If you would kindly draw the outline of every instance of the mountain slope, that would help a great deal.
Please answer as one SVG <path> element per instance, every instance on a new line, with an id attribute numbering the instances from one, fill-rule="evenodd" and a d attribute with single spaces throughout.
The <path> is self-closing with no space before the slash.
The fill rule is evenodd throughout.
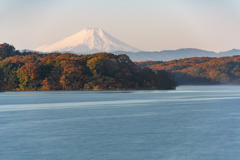
<path id="1" fill-rule="evenodd" d="M 44 45 L 35 49 L 36 51 L 45 52 L 55 52 L 53 51 L 63 52 L 84 53 L 105 52 L 124 51 L 135 52 L 139 51 L 138 49 L 131 46 L 115 38 L 109 34 L 102 30 L 97 28 L 87 28 L 73 35 L 62 40 L 51 45 Z"/>

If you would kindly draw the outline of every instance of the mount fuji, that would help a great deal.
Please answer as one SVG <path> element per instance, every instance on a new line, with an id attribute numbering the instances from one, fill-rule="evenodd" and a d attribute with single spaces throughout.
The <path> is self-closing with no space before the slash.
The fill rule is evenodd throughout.
<path id="1" fill-rule="evenodd" d="M 101 29 L 97 28 L 87 28 L 79 32 L 60 41 L 50 45 L 44 45 L 39 47 L 35 49 L 34 50 L 42 52 L 55 52 L 53 51 L 62 52 L 83 53 L 87 53 L 106 52 L 125 51 L 128 52 L 136 52 L 140 51 L 140 50 L 129 45 L 115 38 Z"/>

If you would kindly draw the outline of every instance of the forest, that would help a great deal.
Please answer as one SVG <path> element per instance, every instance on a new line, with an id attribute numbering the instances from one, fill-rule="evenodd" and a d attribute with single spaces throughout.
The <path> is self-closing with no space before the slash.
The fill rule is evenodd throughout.
<path id="1" fill-rule="evenodd" d="M 201 84 L 205 85 L 212 84 L 240 84 L 240 55 L 235 55 L 237 56 L 214 58 L 206 57 L 202 57 L 188 58 L 182 59 L 163 62 L 161 61 L 154 61 L 150 63 L 148 62 L 137 62 L 136 64 L 140 66 L 145 66 L 150 68 L 156 71 L 159 70 L 165 70 L 170 73 L 174 78 L 176 81 L 178 85 L 188 85 Z"/>
<path id="2" fill-rule="evenodd" d="M 109 53 L 99 53 L 84 55 L 79 55 L 67 53 L 62 54 L 60 53 L 53 53 L 45 54 L 34 52 L 26 51 L 22 53 L 14 49 L 14 46 L 5 43 L 0 45 L 0 90 L 5 91 L 15 91 L 38 90 L 46 90 L 44 91 L 53 90 L 137 90 L 156 89 L 160 90 L 169 89 L 175 89 L 176 85 L 174 80 L 170 79 L 167 72 L 162 70 L 153 71 L 152 69 L 140 66 L 131 61 L 128 56 L 124 54 L 116 55 Z"/>

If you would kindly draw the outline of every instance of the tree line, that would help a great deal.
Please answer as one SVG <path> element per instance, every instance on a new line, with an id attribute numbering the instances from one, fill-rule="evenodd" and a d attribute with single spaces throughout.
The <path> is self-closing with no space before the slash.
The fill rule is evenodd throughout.
<path id="1" fill-rule="evenodd" d="M 110 53 L 99 53 L 84 55 L 79 55 L 68 53 L 60 54 L 62 53 L 55 53 L 43 54 L 36 52 L 24 52 L 22 53 L 18 51 L 11 45 L 5 43 L 0 45 L 0 89 L 4 91 L 14 91 L 37 90 L 124 90 L 147 89 L 173 89 L 176 87 L 174 80 L 170 79 L 166 71 L 154 71 L 149 68 L 139 66 L 132 62 L 126 54 L 115 55 Z"/>

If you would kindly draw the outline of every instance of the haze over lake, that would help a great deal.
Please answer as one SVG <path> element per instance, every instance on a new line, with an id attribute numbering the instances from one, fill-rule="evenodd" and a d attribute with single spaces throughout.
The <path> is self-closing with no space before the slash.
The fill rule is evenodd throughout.
<path id="1" fill-rule="evenodd" d="M 49 91 L 15 92 L 0 92 L 0 159 L 11 159 L 26 160 L 49 159 L 53 160 L 66 159 L 90 159 L 95 160 L 104 159 L 109 160 L 116 159 L 123 160 L 127 159 L 131 160 L 135 159 L 142 160 L 151 159 L 176 160 L 222 160 L 235 160 L 240 158 L 240 110 L 239 106 L 240 98 L 240 86 L 179 86 L 176 90 L 164 91 L 152 90 L 154 91 Z"/>

